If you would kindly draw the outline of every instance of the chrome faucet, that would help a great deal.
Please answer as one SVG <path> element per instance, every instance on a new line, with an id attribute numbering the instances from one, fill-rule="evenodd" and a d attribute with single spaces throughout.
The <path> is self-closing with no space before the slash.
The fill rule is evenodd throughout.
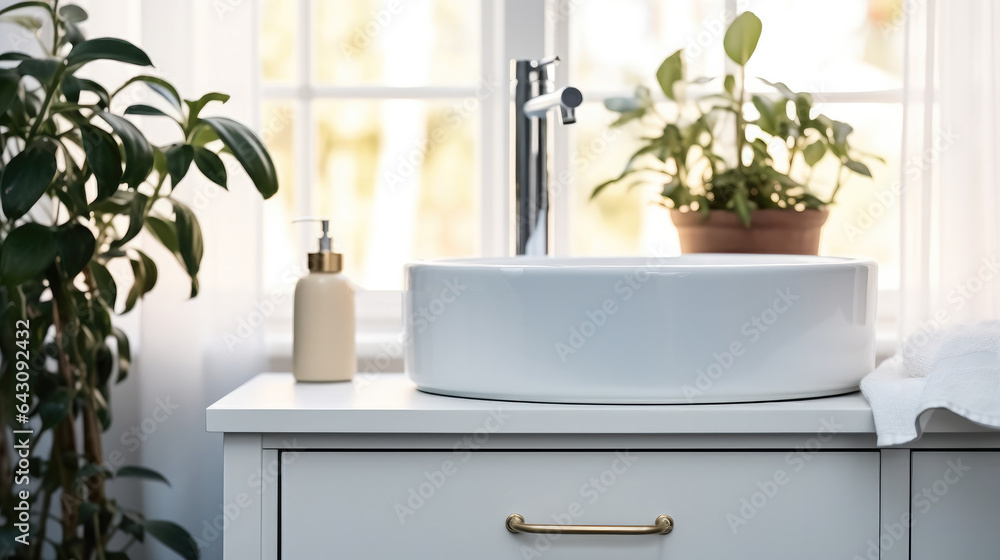
<path id="1" fill-rule="evenodd" d="M 515 65 L 515 163 L 516 243 L 517 255 L 548 255 L 548 172 L 547 149 L 547 112 L 558 107 L 562 125 L 576 123 L 575 110 L 582 102 L 582 94 L 577 88 L 565 87 L 550 92 L 549 66 L 559 61 L 557 56 L 536 60 L 516 60 Z"/>

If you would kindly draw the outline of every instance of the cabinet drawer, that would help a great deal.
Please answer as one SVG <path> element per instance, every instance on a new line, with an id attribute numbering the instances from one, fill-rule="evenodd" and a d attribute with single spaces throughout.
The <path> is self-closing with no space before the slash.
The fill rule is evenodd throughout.
<path id="1" fill-rule="evenodd" d="M 543 558 L 555 560 L 719 558 L 849 559 L 879 537 L 879 457 L 877 452 L 713 452 L 507 451 L 467 453 L 444 451 L 409 452 L 300 452 L 282 457 L 280 504 L 280 550 L 283 559 L 340 558 L 516 559 Z M 519 513 L 531 524 L 617 525 L 651 525 L 660 513 L 672 516 L 675 526 L 668 535 L 580 535 L 512 534 L 504 524 L 511 513 Z"/>
<path id="2" fill-rule="evenodd" d="M 937 560 L 945 557 L 951 560 L 979 560 L 997 557 L 1000 550 L 1000 534 L 997 530 L 997 519 L 1000 512 L 1000 452 L 930 452 L 914 451 L 912 455 L 911 502 L 912 527 L 911 532 L 911 560 Z"/>

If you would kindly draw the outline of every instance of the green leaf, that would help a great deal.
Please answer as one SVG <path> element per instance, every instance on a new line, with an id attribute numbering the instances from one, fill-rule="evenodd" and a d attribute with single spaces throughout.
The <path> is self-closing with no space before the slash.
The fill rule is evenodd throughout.
<path id="1" fill-rule="evenodd" d="M 676 101 L 674 87 L 677 82 L 683 80 L 684 74 L 684 63 L 682 55 L 682 49 L 675 52 L 664 60 L 656 71 L 657 80 L 664 94 L 670 99 Z"/>
<path id="2" fill-rule="evenodd" d="M 122 330 L 117 327 L 112 327 L 112 335 L 115 339 L 117 343 L 118 367 L 118 375 L 115 383 L 119 383 L 126 379 L 131 366 L 131 352 L 129 340 L 126 334 Z"/>
<path id="3" fill-rule="evenodd" d="M 275 168 L 270 156 L 258 137 L 249 129 L 240 123 L 224 117 L 210 117 L 202 120 L 212 128 L 248 174 L 258 190 L 265 199 L 270 198 L 278 191 L 278 181 Z"/>
<path id="4" fill-rule="evenodd" d="M 124 466 L 115 471 L 115 477 L 120 478 L 125 477 L 138 478 L 155 481 L 163 483 L 169 487 L 170 483 L 161 473 L 143 466 Z"/>
<path id="5" fill-rule="evenodd" d="M 134 537 L 138 542 L 144 542 L 144 538 L 145 534 L 143 525 L 138 520 L 134 519 L 128 514 L 123 514 L 120 524 L 120 529 L 125 533 Z"/>
<path id="6" fill-rule="evenodd" d="M 152 62 L 143 50 L 124 40 L 116 38 L 98 38 L 80 42 L 70 52 L 66 59 L 66 63 L 71 67 L 78 67 L 96 60 L 112 60 L 140 66 L 152 66 Z"/>
<path id="7" fill-rule="evenodd" d="M 59 388 L 42 400 L 39 406 L 39 414 L 42 420 L 42 432 L 59 424 L 69 414 L 71 397 L 67 389 L 63 388 Z"/>
<path id="8" fill-rule="evenodd" d="M 76 277 L 91 260 L 94 254 L 96 243 L 95 237 L 89 228 L 79 223 L 75 223 L 66 227 L 62 227 L 55 232 L 55 241 L 62 271 L 67 279 L 71 280 Z"/>
<path id="9" fill-rule="evenodd" d="M 0 61 L 21 61 L 33 58 L 31 55 L 22 52 L 16 51 L 9 51 L 0 53 Z"/>
<path id="10" fill-rule="evenodd" d="M 133 274 L 133 284 L 126 298 L 123 314 L 131 310 L 140 298 L 150 291 L 155 284 L 157 277 L 157 270 L 155 265 L 152 260 L 140 251 L 137 251 L 139 258 L 129 259 Z"/>
<path id="11" fill-rule="evenodd" d="M 834 137 L 834 142 L 839 145 L 843 145 L 846 141 L 848 136 L 853 132 L 853 128 L 846 123 L 840 121 L 832 120 L 831 121 Z"/>
<path id="12" fill-rule="evenodd" d="M 804 126 L 808 124 L 811 120 L 812 96 L 807 93 L 801 93 L 796 96 L 795 100 L 796 116 L 799 122 Z"/>
<path id="13" fill-rule="evenodd" d="M 187 173 L 194 158 L 194 150 L 190 145 L 184 144 L 176 144 L 167 150 L 165 155 L 167 170 L 170 176 L 172 188 L 176 188 L 180 182 Z"/>
<path id="14" fill-rule="evenodd" d="M 732 201 L 733 203 L 733 209 L 745 227 L 750 227 L 751 217 L 751 213 L 748 196 L 747 188 L 737 188 L 733 193 Z"/>
<path id="15" fill-rule="evenodd" d="M 650 171 L 646 169 L 628 168 L 617 177 L 606 181 L 596 186 L 592 191 L 589 199 L 592 200 L 602 192 L 606 188 L 611 185 L 621 181 L 634 173 L 642 171 Z"/>
<path id="16" fill-rule="evenodd" d="M 175 212 L 175 217 L 178 245 L 178 249 L 189 275 L 195 277 L 199 270 L 204 248 L 200 225 L 193 211 L 181 202 L 171 199 Z"/>
<path id="17" fill-rule="evenodd" d="M 176 255 L 180 255 L 179 254 L 176 226 L 174 224 L 154 215 L 147 216 L 145 225 L 148 231 L 167 249 Z"/>
<path id="18" fill-rule="evenodd" d="M 93 260 L 88 266 L 96 286 L 96 291 L 93 295 L 97 297 L 109 310 L 114 310 L 117 298 L 117 285 L 112 275 L 105 266 Z"/>
<path id="19" fill-rule="evenodd" d="M 0 179 L 0 195 L 3 212 L 8 220 L 13 221 L 26 214 L 42 196 L 56 174 L 57 166 L 55 154 L 56 150 L 55 144 L 45 138 L 32 142 L 27 148 L 14 156 L 7 164 Z"/>
<path id="20" fill-rule="evenodd" d="M 172 522 L 161 520 L 150 520 L 142 522 L 146 533 L 162 543 L 186 560 L 197 560 L 199 557 L 199 552 L 197 544 L 184 528 Z"/>
<path id="21" fill-rule="evenodd" d="M 826 205 L 826 202 L 820 199 L 814 195 L 810 193 L 803 193 L 798 197 L 804 204 L 805 202 L 807 208 L 820 208 Z"/>
<path id="22" fill-rule="evenodd" d="M 74 477 L 74 482 L 86 484 L 88 480 L 97 477 L 102 480 L 108 478 L 111 474 L 107 467 L 94 463 L 87 463 L 77 470 Z"/>
<path id="23" fill-rule="evenodd" d="M 174 254 L 178 261 L 188 273 L 191 279 L 191 297 L 197 296 L 198 288 L 197 273 L 199 268 L 203 246 L 200 228 L 194 215 L 187 207 L 178 202 L 171 200 L 174 204 L 177 224 L 153 215 L 148 216 L 146 222 L 147 230 L 169 250 Z"/>
<path id="24" fill-rule="evenodd" d="M 82 90 L 82 84 L 80 80 L 74 76 L 70 75 L 64 77 L 60 86 L 63 93 L 66 98 L 66 100 L 74 104 L 79 103 L 80 94 Z"/>
<path id="25" fill-rule="evenodd" d="M 871 172 L 868 167 L 864 164 L 860 162 L 853 160 L 848 160 L 844 162 L 844 166 L 858 174 L 871 178 L 872 176 Z"/>
<path id="26" fill-rule="evenodd" d="M 762 29 L 762 24 L 759 18 L 751 12 L 747 11 L 737 16 L 727 30 L 723 40 L 724 49 L 728 57 L 740 66 L 745 66 L 755 50 L 759 40 Z"/>
<path id="27" fill-rule="evenodd" d="M 225 103 L 230 99 L 230 96 L 226 94 L 216 92 L 212 92 L 202 96 L 202 97 L 197 100 L 186 100 L 184 101 L 189 110 L 189 122 L 196 122 L 198 119 L 201 111 L 210 101 L 217 101 Z"/>
<path id="28" fill-rule="evenodd" d="M 760 114 L 757 124 L 763 131 L 775 136 L 778 131 L 774 104 L 768 99 L 760 95 L 752 95 L 752 103 Z"/>
<path id="29" fill-rule="evenodd" d="M 79 80 L 82 90 L 91 92 L 98 96 L 99 100 L 98 104 L 101 108 L 106 109 L 110 106 L 110 97 L 106 89 L 99 84 L 91 80 L 72 76 L 72 78 Z"/>
<path id="30" fill-rule="evenodd" d="M 44 27 L 45 23 L 41 18 L 33 15 L 11 15 L 7 16 L 3 16 L 1 21 L 5 23 L 11 23 L 20 27 L 34 34 L 36 34 Z"/>
<path id="31" fill-rule="evenodd" d="M 664 184 L 661 190 L 661 196 L 667 198 L 671 198 L 673 194 L 680 186 L 679 180 L 676 179 Z"/>
<path id="32" fill-rule="evenodd" d="M 30 76 L 42 83 L 50 83 L 61 66 L 62 62 L 56 59 L 44 59 L 28 58 L 20 62 L 16 68 L 19 73 L 23 76 Z"/>
<path id="33" fill-rule="evenodd" d="M 735 85 L 735 77 L 731 74 L 727 74 L 724 79 L 724 88 L 731 96 L 734 95 Z"/>
<path id="34" fill-rule="evenodd" d="M 820 161 L 826 153 L 826 146 L 822 141 L 818 140 L 804 147 L 803 154 L 806 163 L 811 167 Z"/>
<path id="35" fill-rule="evenodd" d="M 157 267 L 153 260 L 143 252 L 136 250 L 137 253 L 144 268 L 145 282 L 143 288 L 143 294 L 150 292 L 155 286 L 158 278 Z"/>
<path id="36" fill-rule="evenodd" d="M 223 188 L 227 188 L 227 172 L 224 164 L 218 155 L 203 147 L 195 147 L 194 152 L 193 159 L 198 168 L 205 177 Z"/>
<path id="37" fill-rule="evenodd" d="M 641 102 L 634 97 L 613 97 L 605 100 L 604 105 L 607 109 L 615 112 L 624 113 L 635 111 L 641 108 L 642 106 Z"/>
<path id="38" fill-rule="evenodd" d="M 193 146 L 205 146 L 212 142 L 220 140 L 218 134 L 216 134 L 215 130 L 208 126 L 201 126 L 196 128 L 190 140 L 189 144 Z"/>
<path id="39" fill-rule="evenodd" d="M 112 128 L 117 136 L 121 139 L 125 154 L 125 169 L 121 180 L 134 189 L 148 177 L 153 167 L 154 161 L 153 149 L 143 134 L 128 119 L 106 112 L 98 112 L 97 115 L 107 122 Z"/>
<path id="40" fill-rule="evenodd" d="M 65 31 L 63 35 L 60 39 L 60 46 L 68 44 L 75 46 L 86 40 L 82 32 L 76 23 L 64 21 L 64 25 Z"/>
<path id="41" fill-rule="evenodd" d="M 112 196 L 105 200 L 95 203 L 90 206 L 90 210 L 97 212 L 111 214 L 121 214 L 127 212 L 135 195 L 135 191 L 117 191 Z"/>
<path id="42" fill-rule="evenodd" d="M 612 122 L 609 126 L 613 128 L 622 126 L 632 121 L 639 119 L 646 114 L 646 109 L 640 109 L 639 110 L 622 113 L 616 120 Z"/>
<path id="43" fill-rule="evenodd" d="M 48 12 L 52 9 L 48 3 L 41 1 L 22 1 L 0 9 L 0 15 L 17 10 L 30 7 L 40 8 Z"/>
<path id="44" fill-rule="evenodd" d="M 154 116 L 164 116 L 173 119 L 174 117 L 153 106 L 142 104 L 138 104 L 127 107 L 123 114 L 131 115 Z"/>
<path id="45" fill-rule="evenodd" d="M 20 76 L 16 70 L 12 69 L 0 69 L 0 115 L 6 112 L 11 103 L 17 94 L 19 86 Z"/>
<path id="46" fill-rule="evenodd" d="M 122 181 L 123 174 L 120 150 L 116 141 L 112 135 L 102 129 L 92 126 L 84 126 L 80 128 L 87 162 L 96 179 L 98 190 L 94 202 L 99 202 L 111 196 L 118 190 L 118 186 Z"/>
<path id="47" fill-rule="evenodd" d="M 59 14 L 63 20 L 74 23 L 78 23 L 88 20 L 88 13 L 82 8 L 76 5 L 69 4 L 60 7 L 58 11 Z"/>
<path id="48" fill-rule="evenodd" d="M 168 82 L 158 77 L 146 75 L 141 75 L 132 78 L 127 81 L 112 94 L 112 97 L 116 96 L 125 88 L 135 83 L 144 83 L 155 92 L 168 101 L 172 105 L 180 111 L 182 98 L 174 87 Z"/>
<path id="49" fill-rule="evenodd" d="M 788 100 L 793 101 L 797 98 L 797 94 L 794 92 L 783 83 L 781 82 L 771 82 L 762 78 L 761 81 L 770 86 L 776 89 L 784 98 Z"/>
<path id="50" fill-rule="evenodd" d="M 79 507 L 79 524 L 93 522 L 95 516 L 99 510 L 99 506 L 92 502 L 82 502 Z M 87 469 L 87 467 L 95 467 L 91 464 L 80 469 L 77 473 L 76 480 L 77 482 L 84 481 L 90 476 L 97 473 L 91 472 L 95 469 Z"/>
<path id="51" fill-rule="evenodd" d="M 145 218 L 147 205 L 149 198 L 146 194 L 135 192 L 129 208 L 129 225 L 125 234 L 119 239 L 111 243 L 111 248 L 118 248 L 134 238 L 142 229 Z"/>

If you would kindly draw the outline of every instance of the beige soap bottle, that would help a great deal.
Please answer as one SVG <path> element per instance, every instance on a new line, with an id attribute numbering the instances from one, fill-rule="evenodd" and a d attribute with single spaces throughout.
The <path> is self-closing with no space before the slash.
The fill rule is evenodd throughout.
<path id="1" fill-rule="evenodd" d="M 318 221 L 322 223 L 322 236 L 319 240 L 319 251 L 308 255 L 309 274 L 297 281 L 294 297 L 293 357 L 293 373 L 296 380 L 302 382 L 331 382 L 352 380 L 356 367 L 354 289 L 349 279 L 342 272 L 342 255 L 331 251 L 331 240 L 329 236 L 329 220 L 317 218 L 301 218 L 294 221 Z"/>

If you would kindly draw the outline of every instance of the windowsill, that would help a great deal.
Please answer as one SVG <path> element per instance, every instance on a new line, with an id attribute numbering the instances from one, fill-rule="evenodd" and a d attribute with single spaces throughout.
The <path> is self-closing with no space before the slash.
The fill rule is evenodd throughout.
<path id="1" fill-rule="evenodd" d="M 402 331 L 396 330 L 373 329 L 371 330 L 359 330 L 356 334 L 356 351 L 359 371 L 375 371 L 387 373 L 403 372 L 403 346 L 399 343 L 402 339 Z M 283 332 L 269 332 L 266 340 L 268 371 L 291 371 L 292 351 L 292 334 L 290 329 Z"/>

